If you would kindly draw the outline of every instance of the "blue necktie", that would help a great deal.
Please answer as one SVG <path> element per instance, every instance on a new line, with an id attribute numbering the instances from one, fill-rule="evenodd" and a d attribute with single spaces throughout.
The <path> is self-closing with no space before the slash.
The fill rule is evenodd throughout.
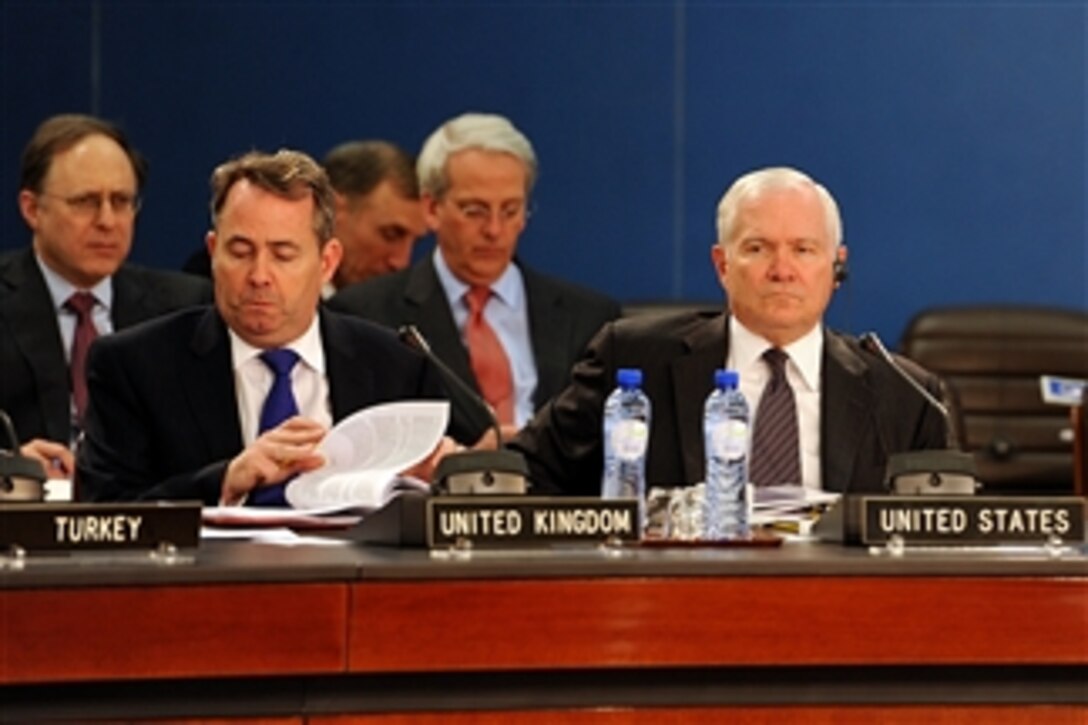
<path id="1" fill-rule="evenodd" d="M 272 372 L 274 376 L 273 382 L 262 407 L 260 416 L 258 434 L 275 427 L 299 412 L 292 388 L 291 372 L 300 358 L 297 353 L 289 349 L 272 349 L 262 352 L 259 357 Z M 287 506 L 284 494 L 285 483 L 255 488 L 250 494 L 247 500 L 248 505 L 261 506 Z"/>

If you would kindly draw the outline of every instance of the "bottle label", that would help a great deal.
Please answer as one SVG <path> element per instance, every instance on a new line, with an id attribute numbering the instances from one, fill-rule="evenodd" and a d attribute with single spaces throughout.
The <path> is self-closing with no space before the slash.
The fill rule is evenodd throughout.
<path id="1" fill-rule="evenodd" d="M 611 438 L 612 448 L 619 460 L 627 462 L 636 461 L 644 455 L 648 444 L 648 427 L 645 421 L 639 420 L 622 420 L 617 422 L 612 431 Z"/>
<path id="2" fill-rule="evenodd" d="M 713 448 L 712 452 L 716 457 L 731 461 L 738 460 L 746 455 L 748 443 L 748 425 L 745 421 L 733 419 L 721 422 L 714 426 L 711 432 L 711 444 Z"/>

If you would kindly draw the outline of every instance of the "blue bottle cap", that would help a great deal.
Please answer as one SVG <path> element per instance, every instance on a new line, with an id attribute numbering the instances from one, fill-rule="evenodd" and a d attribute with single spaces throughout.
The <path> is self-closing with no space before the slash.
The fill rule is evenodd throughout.
<path id="1" fill-rule="evenodd" d="M 642 380 L 642 370 L 634 368 L 619 368 L 616 373 L 616 381 L 619 386 L 625 388 L 633 388 L 641 386 Z"/>
<path id="2" fill-rule="evenodd" d="M 717 388 L 722 389 L 736 389 L 739 384 L 739 376 L 736 370 L 716 369 L 714 375 L 714 383 Z"/>

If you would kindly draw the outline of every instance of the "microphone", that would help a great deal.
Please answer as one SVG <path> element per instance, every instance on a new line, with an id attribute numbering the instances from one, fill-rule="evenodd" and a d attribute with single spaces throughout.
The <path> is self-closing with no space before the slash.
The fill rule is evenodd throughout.
<path id="1" fill-rule="evenodd" d="M 889 454 L 885 472 L 885 484 L 895 495 L 972 495 L 978 487 L 974 458 L 969 454 L 955 449 L 926 449 Z M 840 500 L 821 516 L 813 527 L 812 532 L 818 539 L 845 543 L 859 543 L 863 514 L 862 496 L 852 493 L 847 486 Z M 949 409 L 902 367 L 885 347 L 875 332 L 866 332 L 858 338 L 863 350 L 880 358 L 893 369 L 896 375 L 906 382 L 931 406 L 940 413 L 948 430 L 953 431 Z"/>
<path id="2" fill-rule="evenodd" d="M 896 453 L 889 456 L 885 478 L 894 486 L 896 493 L 972 495 L 978 487 L 974 459 L 969 453 L 953 449 L 933 449 Z M 947 407 L 902 367 L 885 347 L 875 332 L 866 332 L 858 338 L 863 349 L 879 357 L 890 366 L 897 376 L 906 382 L 934 408 L 940 413 L 948 431 L 954 432 L 951 415 Z"/>
<path id="3" fill-rule="evenodd" d="M 46 475 L 44 467 L 38 460 L 20 455 L 18 440 L 13 424 L 9 416 L 4 410 L 0 409 L 0 423 L 10 443 L 11 449 L 0 449 L 0 503 L 23 502 L 38 502 L 44 500 Z"/>
<path id="4" fill-rule="evenodd" d="M 496 448 L 502 448 L 503 439 L 499 422 L 492 407 L 455 372 L 433 352 L 429 343 L 416 326 L 409 324 L 398 328 L 398 336 L 400 340 L 422 353 L 439 371 L 448 388 L 452 387 L 458 395 L 459 410 L 475 430 L 492 429 L 496 437 Z"/>
<path id="5" fill-rule="evenodd" d="M 927 390 L 924 386 L 902 368 L 882 343 L 877 333 L 870 331 L 861 335 L 859 341 L 863 349 L 880 357 L 895 371 L 898 376 L 909 384 L 935 408 L 939 411 L 944 419 L 949 430 L 952 430 L 951 417 L 947 407 Z"/>
<path id="6" fill-rule="evenodd" d="M 500 424 L 491 406 L 436 355 L 423 335 L 414 325 L 404 325 L 397 330 L 400 340 L 420 352 L 436 367 L 451 390 L 458 394 L 462 412 L 477 429 L 492 428 L 496 437 L 496 450 L 468 450 L 447 455 L 439 463 L 435 471 L 436 489 L 439 493 L 496 495 L 507 494 L 526 494 L 528 487 L 528 466 L 523 456 L 518 451 L 504 450 Z"/>

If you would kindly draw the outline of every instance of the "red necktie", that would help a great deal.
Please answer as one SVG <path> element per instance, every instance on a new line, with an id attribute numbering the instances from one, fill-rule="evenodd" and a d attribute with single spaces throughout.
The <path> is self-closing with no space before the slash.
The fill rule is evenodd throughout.
<path id="1" fill-rule="evenodd" d="M 465 336 L 468 347 L 471 366 L 481 392 L 486 401 L 493 407 L 501 424 L 512 424 L 514 420 L 514 392 L 509 360 L 498 336 L 483 316 L 483 311 L 492 293 L 488 287 L 473 287 L 464 296 L 470 312 L 465 331 Z"/>
<path id="2" fill-rule="evenodd" d="M 789 358 L 785 352 L 777 348 L 769 348 L 762 357 L 771 370 L 770 379 L 765 387 L 755 416 L 752 446 L 750 479 L 758 486 L 789 484 L 800 484 L 801 480 L 798 423 L 794 393 L 786 377 L 785 365 Z"/>
<path id="3" fill-rule="evenodd" d="M 76 315 L 77 319 L 70 355 L 70 375 L 71 387 L 76 409 L 77 422 L 82 423 L 86 409 L 88 398 L 85 370 L 86 360 L 88 349 L 98 334 L 93 321 L 92 312 L 96 303 L 95 297 L 90 292 L 76 292 L 69 297 L 64 306 Z"/>

